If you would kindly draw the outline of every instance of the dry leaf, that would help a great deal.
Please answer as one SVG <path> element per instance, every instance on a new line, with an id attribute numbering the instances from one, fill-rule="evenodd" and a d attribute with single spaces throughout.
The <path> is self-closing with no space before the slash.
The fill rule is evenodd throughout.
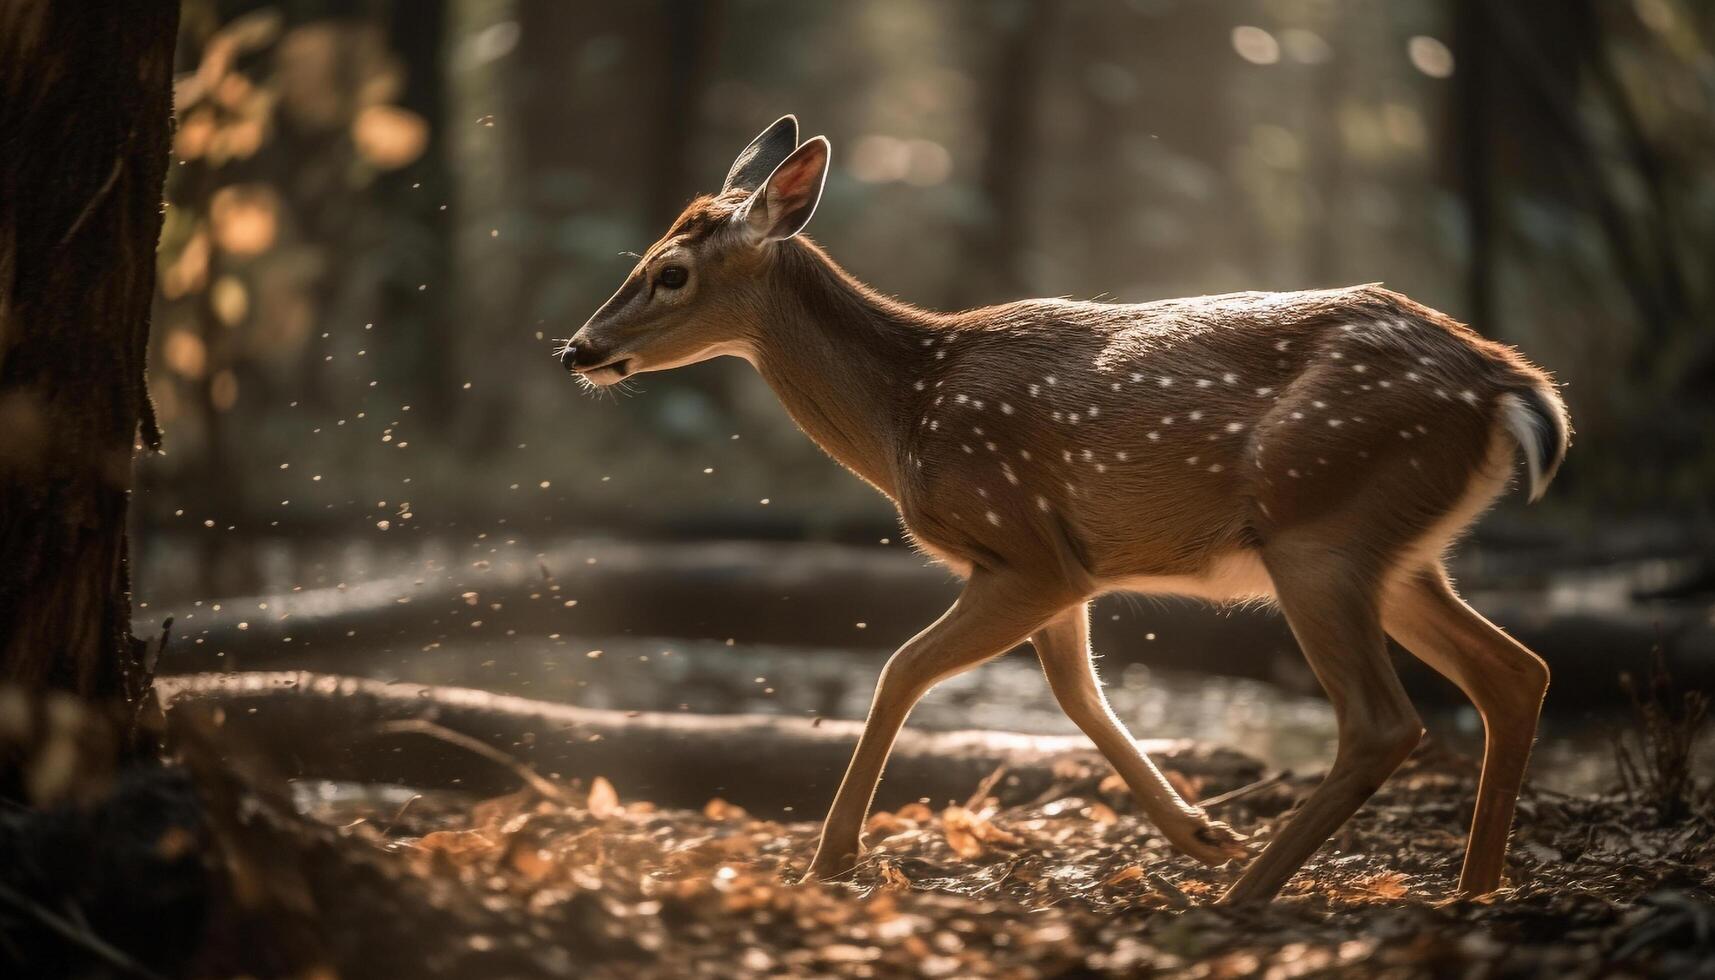
<path id="1" fill-rule="evenodd" d="M 1139 865 L 1128 865 L 1104 880 L 1104 885 L 1111 887 L 1116 887 L 1123 884 L 1140 881 L 1144 878 L 1144 871 Z"/>
<path id="2" fill-rule="evenodd" d="M 598 776 L 592 781 L 588 797 L 587 808 L 591 815 L 599 819 L 604 819 L 618 813 L 621 808 L 617 792 L 611 783 L 604 777 Z"/>
<path id="3" fill-rule="evenodd" d="M 898 866 L 888 861 L 881 861 L 879 867 L 882 887 L 887 890 L 896 891 L 908 891 L 911 886 L 910 880 Z"/>
<path id="4" fill-rule="evenodd" d="M 865 830 L 866 834 L 872 837 L 886 837 L 911 828 L 895 814 L 884 811 L 878 811 L 871 815 L 866 824 Z"/>
<path id="5" fill-rule="evenodd" d="M 934 817 L 933 811 L 926 805 L 920 802 L 912 802 L 898 808 L 894 815 L 901 820 L 921 824 L 931 821 Z"/>
<path id="6" fill-rule="evenodd" d="M 1410 890 L 1406 878 L 1401 872 L 1383 871 L 1371 875 L 1359 877 L 1352 884 L 1372 897 L 1384 900 L 1395 900 L 1406 897 Z"/>
<path id="7" fill-rule="evenodd" d="M 970 859 L 981 855 L 987 844 L 1014 847 L 1024 843 L 1021 838 L 996 826 L 986 818 L 960 806 L 950 806 L 943 811 L 941 818 L 943 831 L 950 848 L 962 858 Z"/>
<path id="8" fill-rule="evenodd" d="M 732 821 L 745 819 L 748 815 L 745 809 L 718 797 L 709 799 L 703 810 L 705 817 L 717 821 Z"/>

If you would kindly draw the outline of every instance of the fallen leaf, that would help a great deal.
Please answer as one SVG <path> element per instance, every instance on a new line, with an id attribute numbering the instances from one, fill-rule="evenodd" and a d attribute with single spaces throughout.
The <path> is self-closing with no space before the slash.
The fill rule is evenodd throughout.
<path id="1" fill-rule="evenodd" d="M 604 777 L 597 776 L 592 782 L 588 796 L 587 808 L 592 816 L 603 819 L 613 815 L 621 809 L 617 792 L 611 783 Z"/>

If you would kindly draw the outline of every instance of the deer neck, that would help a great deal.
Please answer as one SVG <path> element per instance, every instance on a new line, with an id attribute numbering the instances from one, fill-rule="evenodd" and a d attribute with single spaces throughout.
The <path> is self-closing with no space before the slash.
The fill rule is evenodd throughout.
<path id="1" fill-rule="evenodd" d="M 798 426 L 828 454 L 896 500 L 902 442 L 914 379 L 921 378 L 922 338 L 937 325 L 934 316 L 878 294 L 844 272 L 815 245 L 799 237 L 778 244 L 769 271 L 766 306 L 751 339 L 751 359 Z"/>

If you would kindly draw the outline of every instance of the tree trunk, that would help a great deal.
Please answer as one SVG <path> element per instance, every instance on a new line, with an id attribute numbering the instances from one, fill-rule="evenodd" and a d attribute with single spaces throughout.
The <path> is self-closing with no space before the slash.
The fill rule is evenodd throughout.
<path id="1" fill-rule="evenodd" d="M 979 183 L 983 204 L 982 217 L 967 228 L 965 247 L 967 275 L 963 276 L 962 300 L 970 304 L 1015 298 L 1026 290 L 1027 277 L 1023 259 L 1027 242 L 1029 158 L 1037 135 L 1036 101 L 1057 10 L 1048 0 L 1018 0 L 1010 5 L 980 8 L 984 15 L 999 19 L 995 51 L 989 66 L 989 95 L 984 112 L 985 149 Z"/>
<path id="2" fill-rule="evenodd" d="M 831 800 L 863 725 L 858 722 L 753 715 L 699 715 L 593 709 L 466 689 L 381 681 L 295 671 L 187 675 L 162 679 L 159 685 L 173 731 L 202 710 L 219 720 L 219 745 L 268 763 L 288 776 L 401 783 L 419 788 L 457 788 L 488 795 L 516 789 L 518 775 L 462 746 L 426 740 L 420 731 L 398 729 L 401 721 L 419 720 L 487 745 L 546 776 L 567 779 L 609 778 L 623 796 L 671 807 L 698 808 L 718 796 L 760 815 L 818 817 Z M 874 805 L 890 809 L 925 796 L 936 804 L 965 799 L 994 771 L 1005 771 L 990 787 L 1004 801 L 1021 802 L 1046 793 L 1057 784 L 1081 783 L 1088 794 L 1109 770 L 1084 737 L 973 731 L 931 732 L 907 728 L 895 743 Z M 1261 764 L 1237 752 L 1179 740 L 1145 740 L 1139 744 L 1166 768 L 1205 779 L 1216 792 L 1252 782 L 1262 774 Z"/>
<path id="3" fill-rule="evenodd" d="M 1465 207 L 1469 249 L 1465 281 L 1465 319 L 1487 335 L 1497 336 L 1495 218 L 1489 102 L 1492 98 L 1490 70 L 1492 28 L 1481 8 L 1482 0 L 1461 0 L 1456 9 L 1453 28 L 1458 68 L 1455 78 L 1458 182 Z"/>
<path id="4" fill-rule="evenodd" d="M 0 0 L 0 683 L 59 688 L 92 698 L 138 697 L 147 682 L 142 643 L 131 637 L 126 512 L 138 433 L 151 447 L 159 442 L 143 381 L 163 190 L 170 140 L 172 62 L 179 12 L 177 0 L 89 0 L 79 3 Z"/>

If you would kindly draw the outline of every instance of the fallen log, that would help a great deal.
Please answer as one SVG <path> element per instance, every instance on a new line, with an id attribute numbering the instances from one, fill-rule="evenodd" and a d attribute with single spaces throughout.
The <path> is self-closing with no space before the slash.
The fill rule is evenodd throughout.
<path id="1" fill-rule="evenodd" d="M 399 784 L 496 794 L 517 788 L 518 775 L 465 748 L 412 732 L 386 730 L 389 723 L 418 718 L 488 744 L 548 777 L 571 780 L 608 779 L 623 797 L 674 807 L 700 807 L 717 796 L 764 816 L 814 818 L 829 804 L 862 727 L 858 722 L 747 715 L 702 715 L 591 709 L 461 688 L 428 686 L 292 671 L 167 676 L 155 682 L 170 725 L 181 710 L 210 715 L 230 743 L 260 757 L 288 776 Z M 876 805 L 889 809 L 920 798 L 935 804 L 964 800 L 992 772 L 1003 772 L 992 792 L 1004 802 L 1034 798 L 1055 785 L 1098 779 L 1107 769 L 1082 736 L 1039 736 L 987 731 L 905 731 L 896 744 Z M 1185 740 L 1146 740 L 1139 744 L 1164 766 L 1201 781 L 1210 794 L 1245 785 L 1261 775 L 1261 763 L 1239 753 Z"/>

